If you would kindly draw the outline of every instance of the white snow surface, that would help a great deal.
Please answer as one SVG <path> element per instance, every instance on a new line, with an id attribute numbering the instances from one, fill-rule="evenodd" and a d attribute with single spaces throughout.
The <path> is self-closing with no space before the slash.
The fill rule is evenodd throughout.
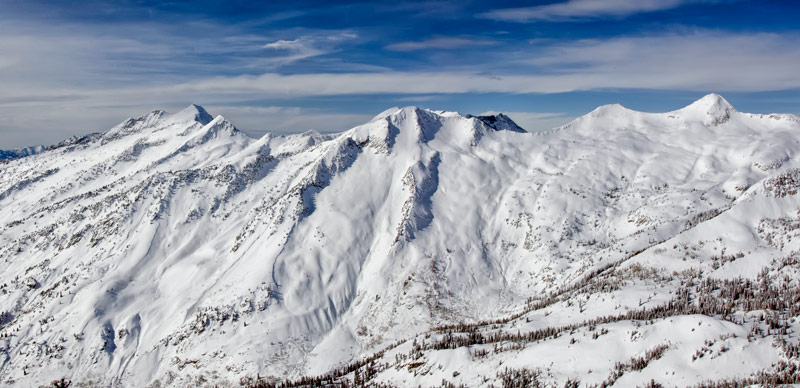
<path id="1" fill-rule="evenodd" d="M 644 369 L 620 376 L 616 386 L 634 386 L 656 379 L 669 386 L 687 386 L 704 380 L 742 376 L 768 367 L 783 357 L 771 336 L 749 340 L 751 326 L 700 314 L 663 318 L 645 326 L 630 320 L 600 325 L 609 332 L 594 340 L 587 329 L 476 358 L 475 347 L 426 351 L 416 364 L 396 356 L 439 325 L 495 319 L 523 310 L 526 302 L 570 285 L 605 266 L 645 268 L 665 275 L 700 269 L 706 278 L 755 278 L 773 260 L 800 252 L 800 118 L 788 114 L 743 114 L 713 93 L 682 109 L 665 113 L 641 113 L 616 105 L 604 105 L 562 127 L 543 134 L 524 133 L 505 116 L 490 119 L 410 107 L 389 109 L 363 125 L 335 135 L 312 133 L 251 139 L 222 117 L 213 117 L 196 105 L 174 114 L 157 111 L 126 121 L 108 131 L 66 141 L 45 151 L 0 165 L 0 386 L 33 387 L 63 376 L 90 386 L 238 386 L 242 376 L 296 377 L 318 375 L 401 342 L 381 357 L 394 366 L 382 371 L 375 380 L 409 387 L 438 385 L 444 378 L 470 386 L 483 386 L 502 368 L 539 368 L 555 384 L 574 376 L 586 383 L 601 383 L 614 366 L 663 343 L 670 348 Z M 580 296 L 528 312 L 500 328 L 512 332 L 576 323 L 591 318 L 666 303 L 679 285 L 642 278 L 629 280 L 617 289 Z M 792 320 L 790 334 L 780 337 L 796 343 L 798 324 Z M 703 348 L 712 355 L 694 361 L 691 356 Z M 797 270 L 786 267 L 781 274 L 798 280 Z M 728 261 L 713 258 L 741 252 L 741 257 Z"/>

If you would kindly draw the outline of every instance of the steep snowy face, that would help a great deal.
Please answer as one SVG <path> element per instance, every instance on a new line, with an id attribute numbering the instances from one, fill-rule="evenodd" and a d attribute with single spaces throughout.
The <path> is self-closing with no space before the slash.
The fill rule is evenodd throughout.
<path id="1" fill-rule="evenodd" d="M 35 360 L 42 380 L 65 373 L 61 360 L 70 360 L 69 374 L 104 381 L 123 381 L 137 386 L 171 371 L 169 360 L 186 352 L 225 352 L 242 365 L 234 373 L 256 371 L 266 367 L 260 354 L 285 354 L 284 362 L 267 365 L 272 373 L 287 373 L 306 362 L 307 352 L 340 325 L 346 313 L 360 319 L 386 289 L 399 266 L 422 266 L 410 252 L 401 264 L 395 259 L 433 220 L 432 197 L 438 187 L 439 147 L 450 156 L 466 152 L 476 145 L 482 136 L 499 131 L 481 121 L 451 113 L 404 108 L 337 136 L 304 135 L 250 139 L 221 117 L 211 118 L 202 108 L 193 105 L 173 115 L 159 110 L 122 123 L 107 132 L 70 139 L 44 153 L 10 162 L 0 176 L 3 273 L 8 282 L 2 287 L 3 334 L 11 334 L 7 349 L 26 348 L 42 341 L 54 347 L 44 352 L 25 352 L 1 369 L 5 380 L 25 379 Z M 404 315 L 409 327 L 391 336 L 404 335 L 428 324 Z M 357 355 L 362 342 L 354 340 L 342 357 Z M 405 295 L 408 290 L 393 289 L 387 298 Z M 392 316 L 381 310 L 380 319 L 387 324 Z"/>
<path id="2" fill-rule="evenodd" d="M 710 95 L 679 111 L 642 114 L 614 104 L 602 107 L 546 135 L 527 133 L 505 115 L 477 117 L 410 107 L 389 109 L 359 127 L 334 135 L 306 134 L 249 138 L 220 116 L 213 117 L 196 104 L 172 115 L 159 110 L 122 123 L 106 132 L 70 139 L 39 154 L 6 162 L 0 170 L 0 331 L 0 382 L 22 386 L 43 384 L 60 377 L 124 386 L 228 384 L 248 375 L 295 377 L 324 373 L 393 345 L 414 355 L 378 353 L 392 367 L 372 377 L 402 385 L 439 384 L 444 376 L 478 387 L 504 365 L 535 367 L 540 357 L 509 358 L 502 350 L 484 360 L 451 354 L 467 348 L 424 348 L 408 342 L 440 325 L 491 320 L 514 313 L 516 318 L 496 323 L 493 331 L 537 329 L 664 303 L 678 288 L 678 280 L 654 280 L 653 273 L 700 273 L 710 278 L 754 277 L 772 259 L 799 250 L 792 238 L 795 229 L 779 227 L 798 216 L 797 178 L 800 119 L 790 115 L 755 115 L 737 112 L 720 96 Z M 596 293 L 580 293 L 581 303 L 550 297 L 551 304 L 535 304 L 543 295 L 578 296 L 578 285 L 604 277 Z M 586 369 L 609 370 L 641 350 L 639 345 L 621 348 L 608 361 Z M 781 357 L 778 351 L 758 344 L 765 366 Z M 673 347 L 684 352 L 701 337 L 675 337 Z M 704 367 L 689 365 L 690 377 L 681 384 L 702 380 Z M 566 379 L 575 370 L 552 368 L 551 379 Z M 644 343 L 654 346 L 670 335 L 668 327 Z M 581 374 L 582 381 L 601 382 L 606 373 Z M 634 336 L 620 327 L 610 328 L 618 340 Z M 519 352 L 535 352 L 538 345 L 521 343 Z M 721 336 L 721 322 L 702 339 Z M 719 360 L 721 368 L 740 359 L 733 357 Z M 579 344 L 572 351 L 597 351 Z M 743 343 L 737 354 L 755 350 Z M 635 272 L 612 272 L 632 266 Z"/>

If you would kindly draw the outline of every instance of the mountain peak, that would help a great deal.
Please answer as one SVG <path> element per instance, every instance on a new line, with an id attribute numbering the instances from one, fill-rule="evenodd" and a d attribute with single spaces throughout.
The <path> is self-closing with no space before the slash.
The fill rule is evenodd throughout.
<path id="1" fill-rule="evenodd" d="M 514 132 L 519 132 L 523 133 L 527 131 L 514 122 L 511 118 L 501 112 L 496 114 L 490 114 L 475 116 L 467 115 L 466 118 L 473 117 L 482 122 L 486 125 L 496 130 L 506 130 Z"/>
<path id="2" fill-rule="evenodd" d="M 396 113 L 402 109 L 398 107 L 392 107 L 388 109 L 387 109 L 373 117 L 370 121 L 371 122 L 383 119 Z"/>
<path id="3" fill-rule="evenodd" d="M 715 126 L 727 122 L 730 118 L 732 113 L 737 112 L 730 103 L 721 96 L 715 93 L 711 93 L 699 99 L 691 104 L 680 110 L 680 112 L 688 116 L 698 116 L 706 125 Z"/>
<path id="4" fill-rule="evenodd" d="M 476 116 L 470 114 L 462 115 L 456 112 L 443 111 L 426 109 L 415 106 L 407 106 L 405 107 L 392 107 L 376 115 L 370 122 L 378 120 L 401 113 L 406 114 L 418 114 L 425 112 L 438 116 L 445 117 L 453 117 L 474 118 L 481 122 L 487 126 L 496 130 L 508 130 L 516 132 L 527 132 L 517 124 L 509 117 L 502 113 L 488 112 L 485 114 Z"/>
<path id="5" fill-rule="evenodd" d="M 399 107 L 395 106 L 387 109 L 373 117 L 370 122 L 382 119 L 402 112 L 406 113 L 417 112 L 415 111 L 426 110 L 415 106 L 411 106 Z"/>
<path id="6" fill-rule="evenodd" d="M 587 116 L 594 117 L 612 117 L 616 116 L 625 115 L 635 111 L 629 109 L 618 103 L 613 103 L 599 106 L 587 114 Z"/>
<path id="7" fill-rule="evenodd" d="M 206 125 L 212 121 L 215 118 L 207 112 L 202 106 L 195 104 L 190 104 L 189 106 L 178 112 L 172 115 L 172 118 L 183 121 L 183 120 L 187 121 L 192 120 L 201 123 L 202 125 Z"/>
<path id="8" fill-rule="evenodd" d="M 702 110 L 709 113 L 720 111 L 735 111 L 732 105 L 720 95 L 715 93 L 710 93 L 692 103 L 683 110 L 692 109 Z"/>

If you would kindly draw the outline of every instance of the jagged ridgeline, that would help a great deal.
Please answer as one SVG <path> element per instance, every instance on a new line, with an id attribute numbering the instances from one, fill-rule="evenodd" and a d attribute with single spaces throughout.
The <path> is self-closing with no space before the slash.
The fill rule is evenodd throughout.
<path id="1" fill-rule="evenodd" d="M 682 109 L 665 113 L 640 113 L 615 105 L 603 106 L 549 133 L 528 133 L 506 116 L 473 116 L 410 107 L 389 109 L 365 124 L 341 133 L 251 137 L 195 105 L 174 114 L 156 111 L 103 132 L 74 138 L 2 161 L 0 172 L 0 385 L 25 387 L 43 385 L 154 387 L 236 386 L 511 387 L 703 386 L 714 387 L 798 382 L 798 324 L 800 288 L 800 119 L 792 115 L 739 113 L 719 95 L 709 95 Z"/>

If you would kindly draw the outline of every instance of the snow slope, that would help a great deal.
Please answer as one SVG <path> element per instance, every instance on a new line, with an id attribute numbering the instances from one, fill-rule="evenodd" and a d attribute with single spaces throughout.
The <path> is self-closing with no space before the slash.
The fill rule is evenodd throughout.
<path id="1" fill-rule="evenodd" d="M 353 362 L 372 371 L 368 382 L 408 386 L 436 386 L 444 379 L 469 386 L 487 386 L 503 379 L 497 372 L 526 370 L 559 387 L 569 378 L 598 385 L 620 370 L 617 386 L 634 386 L 655 379 L 667 385 L 687 386 L 710 379 L 741 378 L 762 371 L 775 372 L 773 364 L 790 358 L 797 336 L 796 309 L 775 303 L 765 307 L 750 300 L 775 298 L 791 304 L 797 295 L 800 217 L 800 119 L 791 115 L 756 115 L 737 112 L 721 96 L 711 94 L 682 109 L 665 113 L 639 113 L 617 105 L 603 106 L 561 128 L 542 134 L 527 133 L 503 115 L 476 117 L 412 107 L 389 109 L 362 126 L 334 135 L 306 134 L 250 138 L 220 116 L 213 117 L 196 104 L 172 115 L 159 110 L 124 122 L 109 131 L 68 140 L 39 154 L 6 162 L 0 169 L 0 379 L 6 386 L 32 386 L 63 377 L 96 386 L 238 386 L 242 377 L 272 376 L 276 379 L 321 375 Z M 709 296 L 724 301 L 722 278 L 762 284 L 764 292 L 733 297 L 726 310 L 710 310 Z M 625 363 L 654 349 L 651 363 L 625 369 Z M 550 328 L 563 328 L 542 338 L 523 334 Z M 652 312 L 671 303 L 682 307 Z M 357 379 L 351 370 L 343 378 Z"/>

